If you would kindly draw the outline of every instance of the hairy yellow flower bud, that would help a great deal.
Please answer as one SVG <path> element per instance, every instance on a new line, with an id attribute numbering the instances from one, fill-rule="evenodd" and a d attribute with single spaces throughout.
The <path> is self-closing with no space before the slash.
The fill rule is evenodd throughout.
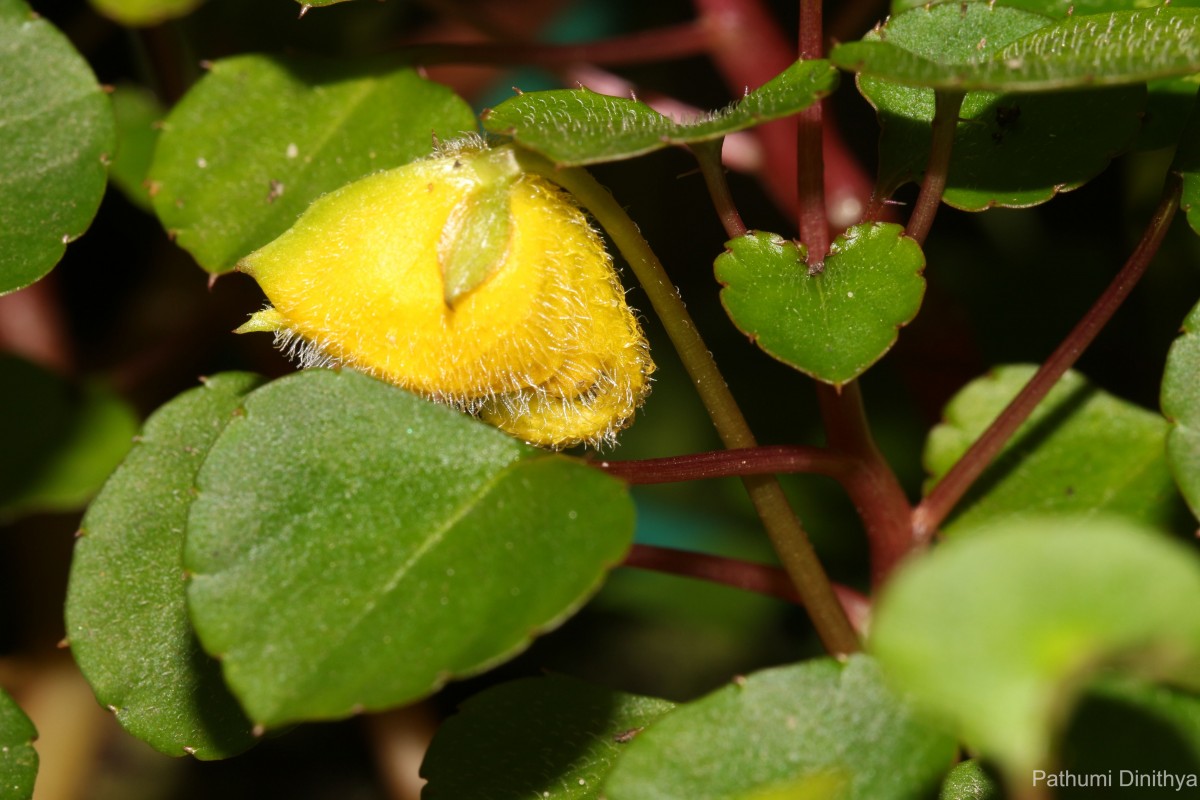
<path id="1" fill-rule="evenodd" d="M 568 195 L 538 176 L 521 173 L 509 148 L 488 149 L 474 138 L 447 145 L 431 158 L 367 177 L 317 199 L 290 230 L 237 265 L 258 282 L 273 305 L 254 315 L 238 332 L 269 331 L 305 365 L 344 364 L 423 395 L 479 414 L 487 421 L 530 442 L 551 447 L 608 443 L 629 424 L 648 391 L 653 366 L 641 328 L 628 305 L 603 242 Z"/>

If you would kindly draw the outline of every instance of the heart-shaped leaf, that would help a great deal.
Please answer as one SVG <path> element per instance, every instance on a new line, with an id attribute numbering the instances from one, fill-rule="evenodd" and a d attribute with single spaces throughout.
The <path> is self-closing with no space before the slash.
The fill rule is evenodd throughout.
<path id="1" fill-rule="evenodd" d="M 160 409 L 147 422 L 139 442 L 88 509 L 73 558 L 66 612 L 68 638 L 75 658 L 101 704 L 112 709 L 123 728 L 168 755 L 192 754 L 201 759 L 223 758 L 245 750 L 254 742 L 250 724 L 222 681 L 219 665 L 202 651 L 191 628 L 186 609 L 186 587 L 182 556 L 188 509 L 194 497 L 196 475 L 213 442 L 237 412 L 246 393 L 262 382 L 256 375 L 229 373 L 210 378 L 203 387 L 184 393 Z"/>
<path id="2" fill-rule="evenodd" d="M 562 622 L 597 588 L 607 570 L 621 559 L 631 540 L 634 514 L 624 485 L 579 462 L 529 447 L 461 413 L 351 371 L 309 370 L 265 386 L 246 397 L 243 415 L 228 425 L 204 462 L 189 520 L 184 564 L 194 573 L 188 596 L 193 622 L 206 649 L 222 660 L 226 679 L 254 721 L 269 727 L 305 719 L 329 718 L 406 703 L 431 692 L 450 678 L 483 671 L 522 650 L 534 635 Z"/>
<path id="3" fill-rule="evenodd" d="M 1169 351 L 1161 389 L 1161 404 L 1163 413 L 1172 424 L 1167 439 L 1167 460 L 1180 489 L 1196 516 L 1200 518 L 1200 303 L 1190 312 L 1183 325 L 1183 333 L 1175 342 Z"/>
<path id="4" fill-rule="evenodd" d="M 1077 187 L 1103 170 L 1113 156 L 1131 144 L 1141 127 L 1146 91 L 1140 86 L 1055 93 L 1048 95 L 970 91 L 963 100 L 944 197 L 946 203 L 967 210 L 981 210 L 992 206 L 1023 207 L 1046 201 L 1059 191 Z M 990 53 L 1051 22 L 1043 16 L 1003 6 L 984 3 L 946 3 L 898 15 L 867 38 L 951 69 L 975 69 Z M 904 85 L 866 73 L 859 78 L 859 88 L 878 111 L 881 125 L 881 184 L 889 194 L 905 182 L 920 180 L 928 163 L 935 102 L 933 89 Z"/>
<path id="5" fill-rule="evenodd" d="M 106 187 L 106 164 L 114 148 L 114 124 L 109 102 L 88 65 L 62 33 L 32 11 L 23 0 L 0 0 L 0 75 L 4 75 L 4 94 L 0 109 L 0 126 L 5 132 L 0 153 L 0 295 L 21 288 L 41 279 L 62 257 L 66 244 L 82 235 L 94 217 Z"/>
<path id="6" fill-rule="evenodd" d="M 429 781 L 422 793 L 423 800 L 456 800 L 484 795 L 492 800 L 524 800 L 531 797 L 553 797 L 559 800 L 594 800 L 601 797 L 601 784 L 629 742 L 674 706 L 668 701 L 609 690 L 560 675 L 507 682 L 470 698 L 456 714 L 441 725 L 422 764 L 421 775 Z"/>
<path id="7" fill-rule="evenodd" d="M 29 800 L 32 796 L 38 765 L 38 756 L 33 746 L 37 733 L 29 719 L 8 694 L 0 689 L 0 800 Z"/>
<path id="8" fill-rule="evenodd" d="M 972 531 L 907 564 L 895 575 L 876 607 L 870 645 L 889 678 L 929 713 L 948 721 L 981 757 L 1000 765 L 1010 780 L 1028 782 L 1033 768 L 1048 768 L 1056 735 L 1083 681 L 1107 663 L 1195 688 L 1200 685 L 1200 614 L 1200 562 L 1194 549 L 1125 519 L 1029 518 Z"/>
<path id="9" fill-rule="evenodd" d="M 1177 527 L 1181 507 L 1164 451 L 1167 426 L 1161 416 L 1097 389 L 1078 373 L 1068 372 L 1054 387 L 964 499 L 942 530 L 947 533 L 970 529 L 983 523 L 1037 514 L 1120 515 L 1169 531 Z M 944 421 L 930 432 L 923 455 L 931 486 L 951 468 L 1029 380 L 1037 368 L 1025 365 L 1003 366 L 963 388 L 944 408 Z"/>
<path id="10" fill-rule="evenodd" d="M 538 152 L 562 166 L 575 166 L 630 158 L 670 146 L 713 140 L 762 123 L 797 113 L 834 91 L 839 75 L 827 60 L 799 61 L 728 108 L 695 121 L 676 122 L 636 100 L 598 94 L 587 89 L 531 92 L 512 97 L 483 114 L 484 127 L 491 132 L 511 136 L 522 146 Z"/>
<path id="11" fill-rule="evenodd" d="M 956 753 L 953 739 L 915 719 L 908 706 L 887 689 L 874 659 L 858 654 L 844 663 L 822 659 L 756 673 L 671 712 L 631 740 L 605 785 L 605 796 L 611 800 L 768 800 L 836 797 L 845 800 L 886 800 L 924 796 L 952 764 Z"/>
<path id="12" fill-rule="evenodd" d="M 772 356 L 821 381 L 840 386 L 859 376 L 889 350 L 897 338 L 898 329 L 916 317 L 924 292 L 924 257 L 918 244 L 894 224 L 876 223 L 853 226 L 835 241 L 821 271 L 814 273 L 805 265 L 806 249 L 772 233 L 754 232 L 727 242 L 727 251 L 715 260 L 716 279 L 723 285 L 720 298 L 734 324 Z"/>
<path id="13" fill-rule="evenodd" d="M 248 55 L 218 61 L 174 108 L 164 123 L 149 177 L 156 214 L 178 242 L 209 272 L 228 272 L 240 258 L 270 242 L 288 229 L 316 197 L 378 170 L 399 166 L 431 152 L 435 138 L 451 139 L 475 128 L 474 116 L 463 101 L 446 88 L 420 78 L 414 70 L 345 59 L 340 61 Z"/>

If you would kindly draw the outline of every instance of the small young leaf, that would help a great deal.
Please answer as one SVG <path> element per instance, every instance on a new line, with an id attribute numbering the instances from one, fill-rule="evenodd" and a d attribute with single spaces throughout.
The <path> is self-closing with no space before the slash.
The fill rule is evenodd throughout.
<path id="1" fill-rule="evenodd" d="M 961 107 L 944 198 L 951 206 L 976 211 L 994 206 L 1023 207 L 1047 201 L 1058 192 L 1077 187 L 1104 169 L 1113 155 L 1131 144 L 1141 126 L 1145 92 L 1141 86 L 1042 94 L 968 92 Z M 945 3 L 896 16 L 867 39 L 881 40 L 911 56 L 930 59 L 948 69 L 974 69 L 991 53 L 1050 22 L 1043 16 L 988 3 Z M 935 93 L 930 89 L 903 85 L 866 74 L 859 77 L 859 88 L 878 111 L 882 128 L 880 147 L 882 184 L 889 194 L 905 182 L 920 180 L 928 162 Z"/>
<path id="2" fill-rule="evenodd" d="M 28 800 L 32 797 L 38 766 L 38 756 L 32 744 L 38 733 L 28 718 L 7 693 L 0 689 L 0 800 Z"/>
<path id="3" fill-rule="evenodd" d="M 1191 612 L 1200 604 L 1200 560 L 1193 549 L 1129 521 L 1117 519 L 1028 518 L 970 532 L 909 563 L 897 573 L 876 606 L 870 645 L 886 674 L 928 712 L 949 721 L 978 755 L 1001 765 L 1007 778 L 1028 782 L 1031 770 L 1048 766 L 1055 736 L 1082 680 L 1109 661 L 1154 677 L 1200 686 L 1200 615 Z"/>
<path id="4" fill-rule="evenodd" d="M 1036 514 L 1121 515 L 1168 531 L 1177 526 L 1181 506 L 1163 453 L 1167 426 L 1160 416 L 1094 388 L 1078 373 L 1069 372 L 1059 381 L 961 503 L 954 516 L 942 529 L 949 534 L 988 522 Z M 946 473 L 1027 382 L 1036 369 L 1030 365 L 1004 366 L 968 385 L 949 402 L 944 411 L 945 422 L 931 430 L 923 455 L 931 486 Z"/>
<path id="5" fill-rule="evenodd" d="M 1183 325 L 1183 333 L 1172 346 L 1168 354 L 1161 391 L 1162 411 L 1171 424 L 1167 439 L 1167 461 L 1181 491 L 1195 515 L 1200 518 L 1200 303 L 1190 312 Z"/>
<path id="6" fill-rule="evenodd" d="M 183 536 L 198 469 L 220 431 L 232 419 L 245 395 L 262 381 L 256 375 L 229 373 L 210 378 L 203 387 L 184 393 L 161 408 L 147 422 L 139 442 L 90 507 L 84 519 L 73 559 L 66 611 L 68 638 L 76 660 L 101 703 L 113 710 L 118 720 L 128 731 L 168 755 L 192 754 L 201 759 L 223 758 L 245 750 L 254 742 L 250 725 L 221 680 L 219 665 L 202 652 L 187 618 L 185 574 L 182 561 Z"/>
<path id="7" fill-rule="evenodd" d="M 525 648 L 533 635 L 558 625 L 587 598 L 630 545 L 633 510 L 624 485 L 573 460 L 531 448 L 456 411 L 350 371 L 309 370 L 265 386 L 245 398 L 245 414 L 226 427 L 204 463 L 188 524 L 185 564 L 194 574 L 188 593 L 192 618 L 204 647 L 222 660 L 226 679 L 256 723 L 271 727 L 303 719 L 333 718 L 408 702 L 432 692 L 448 679 L 485 670 Z"/>
<path id="8" fill-rule="evenodd" d="M 835 241 L 821 271 L 812 275 L 805 263 L 806 249 L 770 233 L 754 232 L 727 242 L 727 251 L 715 260 L 716 279 L 723 285 L 720 298 L 735 325 L 772 356 L 817 379 L 838 386 L 858 377 L 893 346 L 899 328 L 911 321 L 919 309 L 924 291 L 924 257 L 919 246 L 896 224 L 873 223 L 853 226 Z"/>
<path id="9" fill-rule="evenodd" d="M 4 75 L 4 92 L 0 110 L 0 126 L 5 132 L 0 153 L 0 295 L 40 280 L 61 259 L 67 243 L 79 237 L 89 227 L 105 191 L 106 163 L 114 148 L 114 124 L 109 102 L 84 59 L 58 30 L 35 14 L 23 0 L 0 0 L 0 75 Z"/>
<path id="10" fill-rule="evenodd" d="M 955 766 L 945 778 L 939 796 L 939 800 L 1003 800 L 1004 794 L 996 781 L 975 759 L 968 759 Z"/>
<path id="11" fill-rule="evenodd" d="M 117 128 L 117 142 L 110 170 L 110 176 L 113 183 L 130 201 L 147 212 L 152 212 L 152 203 L 147 183 L 147 177 L 159 135 L 158 124 L 166 115 L 166 111 L 150 91 L 133 85 L 122 85 L 115 88 L 111 97 Z"/>
<path id="12" fill-rule="evenodd" d="M 529 92 L 508 99 L 483 115 L 484 126 L 488 131 L 513 137 L 523 147 L 539 152 L 562 166 L 576 166 L 631 158 L 669 146 L 712 140 L 771 120 L 793 115 L 831 93 L 837 87 L 838 73 L 826 60 L 795 61 L 789 68 L 730 107 L 697 121 L 675 122 L 640 101 L 598 94 L 587 89 Z"/>
<path id="13" fill-rule="evenodd" d="M 421 775 L 429 781 L 422 793 L 422 800 L 457 800 L 470 797 L 487 797 L 491 800 L 524 800 L 531 797 L 559 800 L 594 800 L 600 797 L 601 784 L 624 749 L 641 731 L 674 707 L 668 701 L 610 690 L 562 676 L 524 679 L 496 686 L 470 699 L 440 727 L 421 766 Z"/>
<path id="14" fill-rule="evenodd" d="M 0 518 L 36 511 L 67 511 L 83 507 L 125 455 L 139 426 L 135 413 L 120 397 L 98 386 L 76 386 L 33 364 L 13 356 L 0 356 L 0 397 L 4 398 L 5 413 L 0 416 L 0 441 L 4 442 L 0 463 Z"/>
<path id="15" fill-rule="evenodd" d="M 969 59 L 947 58 L 940 42 L 931 50 L 894 41 L 884 28 L 875 37 L 836 46 L 829 58 L 841 68 L 903 84 L 938 89 L 983 90 L 1014 92 L 1031 92 L 1140 83 L 1154 79 L 1200 73 L 1200 10 L 1163 5 L 1156 8 L 1073 16 L 1049 23 L 1002 43 L 975 37 L 976 56 Z M 891 20 L 888 27 L 905 17 L 924 13 L 949 19 L 952 12 L 965 20 L 992 4 L 983 2 L 949 2 L 907 11 Z M 994 6 L 1009 18 L 1028 13 L 1004 6 Z M 958 27 L 961 34 L 974 32 L 969 22 Z"/>
<path id="16" fill-rule="evenodd" d="M 604 788 L 608 800 L 734 800 L 835 797 L 847 800 L 885 800 L 925 796 L 955 760 L 955 742 L 949 737 L 924 725 L 885 687 L 877 665 L 867 656 L 857 655 L 842 664 L 827 658 L 757 673 L 669 713 L 630 742 Z"/>
<path id="17" fill-rule="evenodd" d="M 90 0 L 92 7 L 98 12 L 123 25 L 132 27 L 157 25 L 170 19 L 185 16 L 201 4 L 204 0 Z"/>
<path id="18" fill-rule="evenodd" d="M 450 139 L 476 127 L 469 107 L 448 89 L 420 78 L 414 70 L 369 63 L 248 55 L 217 61 L 167 117 L 149 174 L 156 214 L 204 269 L 217 273 L 231 270 L 238 259 L 283 234 L 316 197 L 377 170 L 399 166 L 431 152 L 435 137 Z"/>

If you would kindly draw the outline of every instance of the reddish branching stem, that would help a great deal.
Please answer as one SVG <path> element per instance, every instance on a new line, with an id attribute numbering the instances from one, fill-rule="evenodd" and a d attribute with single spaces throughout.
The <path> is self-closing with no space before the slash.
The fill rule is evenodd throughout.
<path id="1" fill-rule="evenodd" d="M 639 32 L 603 40 L 574 44 L 502 43 L 496 42 L 474 43 L 433 43 L 402 47 L 400 53 L 410 62 L 424 64 L 446 63 L 492 65 L 499 64 L 530 64 L 542 66 L 560 66 L 583 62 L 611 65 L 642 63 L 684 58 L 707 52 L 712 42 L 711 28 L 698 20 L 678 25 Z"/>
<path id="2" fill-rule="evenodd" d="M 858 382 L 854 381 L 837 390 L 825 384 L 819 384 L 818 395 L 831 455 L 854 463 L 856 468 L 840 480 L 856 506 L 867 533 L 870 555 L 872 584 L 878 588 L 914 546 L 914 538 L 910 524 L 911 506 L 895 474 L 880 452 L 870 432 Z"/>
<path id="3" fill-rule="evenodd" d="M 917 200 L 905 231 L 907 235 L 923 245 L 940 204 L 947 180 L 950 161 L 959 114 L 965 93 L 960 91 L 937 91 L 935 95 L 935 113 L 932 125 L 932 136 L 930 156 Z"/>
<path id="4" fill-rule="evenodd" d="M 824 475 L 843 482 L 856 470 L 856 461 L 821 448 L 785 445 L 779 445 L 706 452 L 680 456 L 640 460 L 592 462 L 596 466 L 632 484 L 640 485 L 716 478 L 733 476 L 764 475 L 783 473 L 806 473 Z"/>
<path id="5" fill-rule="evenodd" d="M 798 605 L 802 602 L 786 572 L 781 568 L 742 560 L 689 551 L 635 544 L 621 566 L 671 574 L 703 580 L 782 599 Z M 834 584 L 833 588 L 838 600 L 856 632 L 862 633 L 869 618 L 871 602 L 860 593 L 844 585 Z"/>
<path id="6" fill-rule="evenodd" d="M 1067 370 L 1073 365 L 1110 319 L 1138 282 L 1156 253 L 1179 205 L 1182 181 L 1173 173 L 1168 178 L 1160 203 L 1138 246 L 1106 290 L 1018 394 L 925 498 L 912 512 L 913 531 L 919 542 L 928 541 L 965 493 L 1003 448 L 1005 444 Z"/>

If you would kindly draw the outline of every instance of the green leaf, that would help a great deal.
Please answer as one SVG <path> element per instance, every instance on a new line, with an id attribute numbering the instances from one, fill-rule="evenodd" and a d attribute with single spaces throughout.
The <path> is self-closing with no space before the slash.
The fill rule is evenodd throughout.
<path id="1" fill-rule="evenodd" d="M 449 678 L 481 672 L 523 650 L 533 635 L 556 626 L 581 605 L 630 546 L 634 514 L 624 485 L 574 460 L 531 448 L 448 407 L 436 405 L 357 373 L 312 370 L 272 383 L 247 397 L 244 415 L 229 424 L 204 463 L 189 521 L 185 563 L 194 576 L 188 593 L 192 618 L 205 648 L 222 659 L 226 678 L 254 721 L 268 727 L 304 719 L 331 718 L 408 702 L 433 691 Z"/>
<path id="2" fill-rule="evenodd" d="M 38 756 L 32 744 L 38 733 L 28 718 L 7 693 L 0 689 L 0 800 L 27 800 L 32 797 L 38 765 Z"/>
<path id="3" fill-rule="evenodd" d="M 4 442 L 0 463 L 0 519 L 35 511 L 66 511 L 83 507 L 128 451 L 139 423 L 132 409 L 114 393 L 95 385 L 77 386 L 33 364 L 13 356 L 0 356 L 0 397 L 4 398 L 5 413 L 0 416 L 0 441 Z"/>
<path id="4" fill-rule="evenodd" d="M 837 87 L 838 73 L 826 60 L 799 61 L 734 105 L 693 122 L 674 122 L 640 101 L 598 94 L 587 89 L 529 92 L 508 99 L 483 115 L 484 127 L 491 132 L 513 137 L 520 145 L 544 155 L 562 166 L 575 166 L 631 158 L 669 146 L 708 141 L 772 120 L 796 114 L 831 93 Z"/>
<path id="5" fill-rule="evenodd" d="M 410 68 L 389 68 L 377 62 L 339 61 L 248 55 L 217 61 L 167 117 L 149 174 L 155 209 L 162 223 L 207 271 L 218 273 L 232 269 L 237 260 L 280 236 L 316 197 L 370 173 L 404 164 L 431 152 L 435 136 L 447 140 L 475 129 L 474 117 L 465 103 L 445 87 L 422 79 Z"/>
<path id="6" fill-rule="evenodd" d="M 1171 423 L 1167 438 L 1167 461 L 1181 492 L 1196 516 L 1200 518 L 1200 303 L 1191 310 L 1183 325 L 1183 333 L 1173 344 L 1168 354 L 1161 390 L 1162 412 Z"/>
<path id="7" fill-rule="evenodd" d="M 941 42 L 928 49 L 894 41 L 887 30 L 904 18 L 924 14 L 950 19 L 951 13 L 966 21 L 991 5 L 983 2 L 963 3 L 952 1 L 899 14 L 873 38 L 839 45 L 830 52 L 830 60 L 841 68 L 908 85 L 939 89 L 986 90 L 1014 92 L 1030 92 L 1138 83 L 1200 72 L 1200 10 L 1162 5 L 1149 9 L 1071 16 L 1042 26 L 1015 39 L 1000 43 L 975 37 L 976 56 L 969 58 L 947 57 Z M 1014 19 L 1024 11 L 996 5 L 992 11 Z M 970 22 L 963 22 L 958 29 L 961 36 L 973 32 Z M 954 36 L 944 45 L 953 48 Z"/>
<path id="8" fill-rule="evenodd" d="M 1141 127 L 1146 90 L 1141 86 L 1040 94 L 969 92 L 963 101 L 943 200 L 954 207 L 975 211 L 993 206 L 1022 207 L 1044 202 L 1059 192 L 1077 187 L 1103 170 L 1113 156 L 1131 144 Z M 990 52 L 1048 24 L 1048 18 L 1015 9 L 981 3 L 936 5 L 899 15 L 868 38 L 881 39 L 908 54 L 936 60 L 950 69 L 974 68 Z M 863 74 L 859 79 L 860 90 L 878 111 L 881 125 L 881 183 L 888 195 L 905 182 L 921 180 L 929 158 L 934 102 L 934 90 L 902 85 Z"/>
<path id="9" fill-rule="evenodd" d="M 1190 611 L 1200 605 L 1200 561 L 1193 549 L 1129 521 L 1112 518 L 1029 517 L 970 532 L 907 564 L 893 578 L 876 607 L 870 643 L 886 674 L 928 712 L 949 722 L 981 757 L 997 762 L 1010 780 L 1029 781 L 1030 769 L 1047 767 L 1055 734 L 1083 679 L 1107 663 L 1118 663 L 1126 670 L 1196 686 L 1200 661 L 1200 616 Z"/>
<path id="10" fill-rule="evenodd" d="M 132 27 L 156 25 L 171 19 L 187 15 L 201 4 L 204 0 L 89 0 L 93 8 L 101 14 L 123 25 Z"/>
<path id="11" fill-rule="evenodd" d="M 302 6 L 301 10 L 301 14 L 306 13 L 309 8 L 316 7 L 323 7 L 349 1 L 347 0 L 296 0 L 296 2 Z"/>
<path id="12" fill-rule="evenodd" d="M 774 234 L 754 232 L 726 243 L 727 251 L 715 260 L 716 279 L 723 285 L 721 300 L 734 324 L 772 356 L 817 379 L 839 387 L 861 375 L 893 346 L 899 329 L 915 317 L 924 294 L 924 257 L 917 242 L 905 236 L 899 224 L 865 223 L 851 227 L 835 241 L 821 271 L 813 274 L 805 264 L 806 249 Z"/>
<path id="13" fill-rule="evenodd" d="M 221 679 L 219 665 L 201 650 L 187 617 L 183 541 L 188 511 L 194 497 L 196 475 L 210 447 L 238 410 L 245 395 L 262 381 L 255 375 L 227 372 L 207 380 L 203 387 L 186 392 L 162 407 L 147 422 L 138 443 L 90 507 L 84 519 L 73 559 L 66 612 L 68 638 L 75 658 L 101 704 L 109 707 L 127 730 L 167 755 L 191 754 L 201 759 L 225 758 L 253 745 L 251 726 Z"/>
<path id="14" fill-rule="evenodd" d="M 996 781 L 975 759 L 968 759 L 955 766 L 945 778 L 939 794 L 939 800 L 1003 800 L 1004 794 Z"/>
<path id="15" fill-rule="evenodd" d="M 604 788 L 608 800 L 734 800 L 810 797 L 883 800 L 924 796 L 954 762 L 955 741 L 921 724 L 883 684 L 878 667 L 871 658 L 857 654 L 843 664 L 827 658 L 756 673 L 666 715 L 630 742 Z"/>
<path id="16" fill-rule="evenodd" d="M 600 797 L 601 784 L 626 746 L 645 728 L 674 707 L 668 701 L 605 689 L 562 676 L 511 681 L 476 695 L 440 727 L 422 764 L 421 775 L 429 781 L 422 793 L 423 800 L 487 797 L 491 800 L 524 800 L 532 797 L 559 800 L 593 800 Z"/>
<path id="17" fill-rule="evenodd" d="M 1070 371 L 1058 382 L 960 504 L 943 531 L 950 534 L 992 521 L 1042 514 L 1121 515 L 1168 531 L 1177 526 L 1180 505 L 1163 450 L 1168 426 L 1160 416 L 1097 389 L 1078 374 Z M 929 488 L 948 471 L 1026 383 L 1037 369 L 1029 365 L 1004 366 L 966 386 L 945 406 L 944 421 L 930 432 L 923 459 L 930 477 Z"/>
<path id="18" fill-rule="evenodd" d="M 1181 136 L 1172 169 L 1181 175 L 1183 183 L 1180 207 L 1185 212 L 1188 223 L 1195 232 L 1200 233 L 1200 94 L 1196 94 L 1190 117 Z"/>
<path id="19" fill-rule="evenodd" d="M 159 134 L 158 125 L 167 113 L 150 90 L 132 85 L 122 85 L 115 88 L 111 97 L 116 123 L 117 138 L 116 151 L 110 167 L 110 176 L 113 183 L 134 204 L 146 211 L 152 212 L 152 203 L 146 180 Z"/>
<path id="20" fill-rule="evenodd" d="M 107 161 L 114 147 L 114 124 L 109 102 L 86 62 L 58 30 L 35 14 L 23 0 L 0 0 L 0 75 L 4 75 L 4 99 L 0 106 L 0 128 L 4 128 L 4 146 L 0 148 L 0 277 L 0 295 L 21 288 L 41 279 L 62 257 L 67 243 L 79 237 L 90 225 L 105 190 Z"/>

